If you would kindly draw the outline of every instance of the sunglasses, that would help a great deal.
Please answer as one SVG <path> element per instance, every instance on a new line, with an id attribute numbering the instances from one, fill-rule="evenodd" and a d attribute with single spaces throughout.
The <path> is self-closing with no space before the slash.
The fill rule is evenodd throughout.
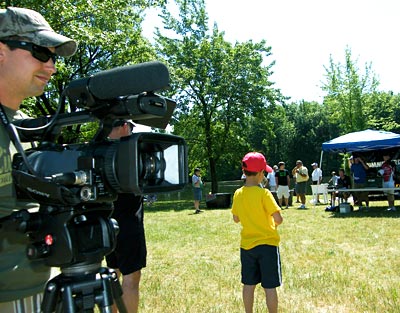
<path id="1" fill-rule="evenodd" d="M 57 55 L 51 52 L 48 48 L 36 45 L 36 44 L 30 42 L 11 40 L 2 40 L 0 41 L 7 45 L 11 48 L 17 48 L 29 51 L 34 58 L 42 62 L 48 62 L 49 59 L 53 59 L 52 60 L 55 65 Z"/>

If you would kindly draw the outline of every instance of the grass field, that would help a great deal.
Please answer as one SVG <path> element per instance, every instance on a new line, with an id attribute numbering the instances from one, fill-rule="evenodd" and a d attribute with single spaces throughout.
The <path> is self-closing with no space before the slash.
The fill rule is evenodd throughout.
<path id="1" fill-rule="evenodd" d="M 354 212 L 346 214 L 325 212 L 325 205 L 313 206 L 308 202 L 308 210 L 298 210 L 295 206 L 282 212 L 285 222 L 280 226 L 283 285 L 278 289 L 280 312 L 400 312 L 400 279 L 399 212 L 386 212 L 386 201 L 372 202 L 370 212 Z M 203 213 L 194 215 L 191 193 L 189 189 L 178 194 L 160 195 L 152 206 L 146 206 L 145 222 L 148 250 L 148 263 L 142 274 L 140 311 L 153 313 L 184 312 L 217 312 L 226 313 L 243 312 L 241 293 L 239 251 L 240 225 L 234 224 L 229 209 L 206 209 L 203 201 Z M 256 290 L 255 312 L 265 312 L 264 293 L 259 286 Z M 223 184 L 221 192 L 232 192 L 237 187 L 233 184 Z"/>

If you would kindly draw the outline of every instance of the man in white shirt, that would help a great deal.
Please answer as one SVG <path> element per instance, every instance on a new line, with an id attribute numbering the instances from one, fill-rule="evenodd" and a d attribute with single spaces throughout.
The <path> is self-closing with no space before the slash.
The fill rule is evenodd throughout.
<path id="1" fill-rule="evenodd" d="M 320 185 L 322 181 L 322 170 L 318 167 L 318 163 L 315 162 L 311 164 L 313 169 L 312 175 L 311 176 L 312 180 L 312 184 L 315 185 Z M 319 203 L 319 195 L 317 192 L 317 203 Z"/>

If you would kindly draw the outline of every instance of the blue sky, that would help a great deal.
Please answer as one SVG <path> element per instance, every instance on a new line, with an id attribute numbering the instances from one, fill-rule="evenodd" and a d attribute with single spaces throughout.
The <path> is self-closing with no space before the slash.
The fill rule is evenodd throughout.
<path id="1" fill-rule="evenodd" d="M 343 63 L 346 46 L 351 49 L 353 60 L 358 60 L 357 64 L 360 69 L 360 75 L 364 74 L 365 63 L 372 63 L 372 68 L 381 83 L 379 90 L 400 93 L 400 47 L 399 43 L 400 19 L 400 1 L 396 0 L 269 0 L 206 0 L 206 6 L 211 25 L 216 22 L 220 31 L 225 31 L 225 39 L 231 42 L 252 40 L 257 41 L 265 39 L 272 50 L 272 55 L 266 62 L 276 61 L 271 79 L 285 96 L 290 96 L 294 100 L 321 101 L 323 95 L 320 86 L 326 72 L 324 66 L 329 66 L 329 58 L 331 54 L 335 63 Z M 144 26 L 144 34 L 150 37 L 155 25 L 160 26 L 155 13 L 148 13 Z"/>

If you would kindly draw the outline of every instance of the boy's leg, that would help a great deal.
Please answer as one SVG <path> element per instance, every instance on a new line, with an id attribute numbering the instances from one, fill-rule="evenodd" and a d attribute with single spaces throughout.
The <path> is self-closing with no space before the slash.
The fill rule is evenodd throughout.
<path id="1" fill-rule="evenodd" d="M 243 291 L 242 293 L 245 310 L 246 313 L 253 313 L 254 293 L 256 285 L 243 285 Z"/>
<path id="2" fill-rule="evenodd" d="M 278 311 L 278 297 L 277 293 L 276 288 L 272 288 L 270 289 L 264 288 L 264 289 L 266 296 L 266 302 L 268 310 L 269 313 L 277 313 Z"/>

